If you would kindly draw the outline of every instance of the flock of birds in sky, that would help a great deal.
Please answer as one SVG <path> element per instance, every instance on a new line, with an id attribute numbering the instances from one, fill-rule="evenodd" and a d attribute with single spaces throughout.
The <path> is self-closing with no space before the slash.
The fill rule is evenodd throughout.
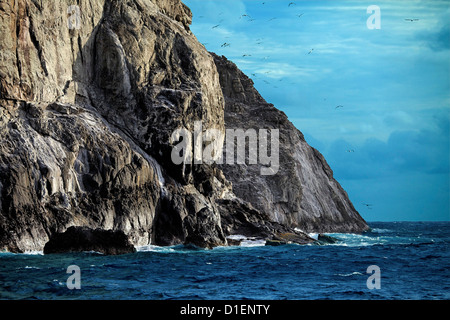
<path id="1" fill-rule="evenodd" d="M 256 20 L 249 15 L 247 14 L 241 14 L 239 18 L 240 19 L 246 18 L 248 22 L 251 22 Z M 222 19 L 219 23 L 211 27 L 211 29 L 215 29 L 221 26 L 221 24 L 219 24 L 224 21 Z M 226 42 L 225 42 L 220 46 L 223 47 L 227 47 L 231 45 L 230 43 Z M 296 5 L 296 3 L 294 2 L 290 2 L 288 5 L 288 7 L 290 7 Z M 296 15 L 299 19 L 300 18 L 305 14 L 303 13 L 301 13 Z M 267 20 L 267 22 L 269 22 L 277 19 L 277 17 L 270 18 L 272 19 Z M 251 56 L 250 54 L 243 54 L 242 57 Z M 306 54 L 311 54 L 314 49 L 312 49 Z M 265 5 L 266 3 L 267 2 L 262 2 L 262 5 Z M 260 41 L 256 43 L 259 44 L 263 43 Z M 203 16 L 199 17 L 202 18 Z"/>
<path id="2" fill-rule="evenodd" d="M 239 16 L 239 19 L 245 19 L 249 22 L 256 21 L 249 14 L 245 13 Z M 230 42 L 225 41 L 221 44 L 221 48 L 226 48 L 231 46 Z M 213 29 L 219 28 L 224 20 L 223 19 L 210 28 Z M 416 18 L 406 18 L 403 20 L 410 22 L 416 22 L 420 20 Z M 287 7 L 291 7 L 298 6 L 296 2 L 290 1 L 292 2 L 287 3 Z M 310 48 L 304 55 L 310 55 L 314 53 L 314 48 Z M 262 39 L 257 39 L 256 42 L 257 45 L 261 45 L 263 43 Z M 241 57 L 251 57 L 253 54 L 244 53 Z M 296 16 L 300 19 L 305 13 L 296 13 Z M 277 19 L 277 17 L 273 17 L 265 22 L 269 22 Z M 266 80 L 263 81 L 267 84 L 270 84 L 270 82 Z M 336 106 L 336 110 L 344 106 Z M 266 5 L 266 2 L 261 2 L 261 5 Z M 266 60 L 270 57 L 265 57 L 262 59 Z M 257 76 L 254 72 L 251 76 Z M 203 45 L 207 46 L 207 43 L 203 43 Z M 219 16 L 224 13 L 222 11 Z M 203 19 L 203 16 L 198 17 Z M 268 71 L 264 73 L 271 73 Z M 278 88 L 275 85 L 274 88 Z"/>
<path id="3" fill-rule="evenodd" d="M 257 20 L 246 13 L 244 13 L 239 16 L 239 19 L 245 19 L 249 22 Z M 222 19 L 216 24 L 210 28 L 213 29 L 219 28 L 224 20 Z M 408 22 L 416 22 L 420 20 L 416 18 L 405 18 L 404 20 Z M 228 42 L 223 42 L 221 45 L 222 48 L 230 47 L 232 43 Z M 291 7 L 298 6 L 296 2 L 290 1 L 292 2 L 287 3 L 287 7 Z M 310 48 L 304 55 L 310 55 L 314 53 L 314 48 Z M 294 14 L 300 19 L 301 19 L 305 13 L 296 12 L 298 13 Z M 259 38 L 261 39 L 256 39 L 256 44 L 259 45 L 263 44 L 263 39 Z M 241 57 L 251 57 L 253 54 L 244 53 Z M 342 105 L 335 106 L 335 111 L 345 107 Z M 269 22 L 277 19 L 277 17 L 272 17 L 265 22 Z M 263 82 L 267 84 L 272 84 L 264 78 Z M 252 72 L 252 77 L 256 78 L 257 74 Z M 265 60 L 271 58 L 267 56 L 262 59 Z M 266 2 L 261 2 L 261 5 L 266 5 Z M 348 150 L 348 152 L 354 152 L 354 150 Z M 272 72 L 270 71 L 266 71 L 265 74 Z M 207 43 L 203 43 L 203 45 L 207 45 Z M 203 16 L 198 17 L 203 19 Z M 223 14 L 222 11 L 219 16 Z M 278 80 L 282 82 L 282 79 Z M 274 88 L 278 88 L 275 85 Z"/>
<path id="4" fill-rule="evenodd" d="M 246 19 L 249 23 L 256 20 L 246 13 L 240 15 L 239 19 Z M 414 18 L 405 18 L 404 21 L 411 22 L 416 22 L 421 20 Z M 211 29 L 215 29 L 220 27 L 223 20 L 220 20 L 218 23 L 211 27 Z M 220 47 L 225 48 L 231 46 L 231 43 L 225 41 Z M 370 210 L 373 205 L 368 203 L 362 203 L 366 208 Z M 315 48 L 311 48 L 308 52 L 305 52 L 305 55 L 309 55 L 313 54 Z M 286 5 L 289 7 L 293 7 L 297 5 L 296 2 L 290 2 Z M 296 15 L 300 20 L 305 13 L 297 13 Z M 337 105 L 334 110 L 338 110 L 345 107 L 342 105 Z M 256 44 L 258 45 L 262 44 L 262 39 L 256 39 Z M 356 151 L 353 149 L 348 149 L 346 153 L 353 153 Z M 245 53 L 246 54 L 242 54 L 242 57 L 250 57 L 253 55 Z M 277 17 L 273 17 L 269 19 L 266 21 L 269 22 L 277 19 Z M 266 80 L 262 80 L 267 84 L 270 84 L 270 82 Z M 256 73 L 252 73 L 253 78 L 257 76 Z M 262 1 L 261 5 L 265 5 L 267 3 Z M 266 60 L 270 57 L 265 57 L 262 59 Z M 263 73 L 270 73 L 270 70 Z M 207 43 L 203 43 L 203 45 L 207 45 Z M 203 16 L 198 17 L 203 19 Z M 221 15 L 222 13 L 218 14 Z M 277 88 L 276 86 L 273 87 Z"/>
<path id="5" fill-rule="evenodd" d="M 249 22 L 257 20 L 245 12 L 239 16 L 239 19 L 244 19 Z M 224 19 L 222 19 L 212 26 L 211 29 L 216 29 L 220 27 Z M 219 46 L 222 48 L 226 48 L 231 46 L 231 42 L 225 41 Z M 262 79 L 263 82 L 268 85 L 273 85 L 274 88 L 278 88 L 277 86 L 272 84 L 271 82 L 266 79 Z M 263 38 L 257 38 L 255 44 L 258 45 L 263 44 Z M 244 58 L 248 57 L 252 57 L 252 54 L 247 53 L 243 53 L 241 56 Z M 314 48 L 311 48 L 309 51 L 305 52 L 305 55 L 310 55 L 314 52 Z M 290 2 L 286 4 L 289 7 L 293 7 L 297 5 L 295 2 Z M 296 16 L 299 20 L 305 14 L 303 13 L 295 13 Z M 264 22 L 268 23 L 279 18 L 276 17 L 272 17 Z M 252 77 L 255 78 L 257 77 L 257 73 L 251 73 Z M 261 59 L 266 60 L 270 59 L 270 56 L 266 56 Z M 267 71 L 263 74 L 268 74 L 272 71 Z M 261 5 L 266 5 L 266 2 L 262 2 Z M 204 46 L 208 45 L 208 43 L 203 43 Z M 218 14 L 220 16 L 224 13 L 222 12 Z M 199 18 L 204 18 L 204 16 L 199 16 Z M 283 82 L 283 79 L 278 80 Z"/>

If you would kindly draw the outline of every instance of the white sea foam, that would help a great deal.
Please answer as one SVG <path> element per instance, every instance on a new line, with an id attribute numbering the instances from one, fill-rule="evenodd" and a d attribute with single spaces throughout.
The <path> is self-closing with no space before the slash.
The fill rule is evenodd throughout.
<path id="1" fill-rule="evenodd" d="M 316 240 L 318 240 L 319 233 L 309 233 L 308 236 Z"/>
<path id="2" fill-rule="evenodd" d="M 247 237 L 243 235 L 230 235 L 226 237 L 227 239 L 234 240 L 238 241 L 247 239 Z"/>
<path id="3" fill-rule="evenodd" d="M 247 240 L 242 240 L 240 244 L 241 247 L 250 247 L 265 246 L 266 242 L 265 240 L 255 240 L 245 239 Z"/>
<path id="4" fill-rule="evenodd" d="M 28 251 L 24 252 L 24 254 L 29 255 L 44 255 L 43 251 Z"/>
<path id="5" fill-rule="evenodd" d="M 387 233 L 392 232 L 392 230 L 379 228 L 375 228 L 371 229 L 371 232 L 376 233 Z"/>
<path id="6" fill-rule="evenodd" d="M 418 237 L 410 238 L 412 237 L 401 237 L 394 235 L 389 235 L 393 231 L 389 231 L 373 232 L 366 234 L 354 234 L 338 233 L 334 233 L 326 234 L 339 240 L 337 243 L 327 245 L 340 246 L 346 246 L 350 247 L 363 246 L 382 245 L 389 244 L 404 244 L 417 243 Z M 386 229 L 380 229 L 383 230 L 388 230 Z"/>
<path id="7" fill-rule="evenodd" d="M 65 286 L 67 285 L 66 282 L 63 282 L 57 279 L 53 279 L 52 282 L 53 282 L 60 286 Z"/>
<path id="8" fill-rule="evenodd" d="M 0 255 L 44 255 L 43 251 L 28 251 L 21 253 L 17 253 L 6 251 L 2 251 L 1 250 Z"/>
<path id="9" fill-rule="evenodd" d="M 360 275 L 364 275 L 363 273 L 359 272 L 351 272 L 353 273 L 343 274 L 338 274 L 338 276 L 349 277 L 349 276 Z"/>
<path id="10" fill-rule="evenodd" d="M 247 236 L 236 234 L 238 235 L 231 235 L 227 236 L 227 239 L 232 240 L 240 241 L 239 247 L 250 247 L 263 246 L 266 244 L 266 240 L 256 239 L 253 237 L 245 237 Z"/>
<path id="11" fill-rule="evenodd" d="M 29 269 L 40 270 L 41 268 L 33 266 L 29 266 L 27 265 L 24 267 L 17 267 L 16 270 L 25 269 Z"/>
<path id="12" fill-rule="evenodd" d="M 175 252 L 175 249 L 171 247 L 164 247 L 153 245 L 145 245 L 143 246 L 139 246 L 135 247 L 137 252 Z"/>
<path id="13" fill-rule="evenodd" d="M 104 253 L 98 251 L 92 250 L 88 251 L 82 251 L 85 253 L 95 254 L 104 255 Z"/>
<path id="14" fill-rule="evenodd" d="M 356 246 L 369 246 L 377 244 L 381 244 L 386 243 L 387 240 L 381 237 L 372 237 L 364 235 L 358 234 L 336 233 L 332 233 L 328 234 L 325 234 L 330 236 L 339 240 L 339 241 L 333 244 L 328 245 L 343 246 L 353 247 Z"/>

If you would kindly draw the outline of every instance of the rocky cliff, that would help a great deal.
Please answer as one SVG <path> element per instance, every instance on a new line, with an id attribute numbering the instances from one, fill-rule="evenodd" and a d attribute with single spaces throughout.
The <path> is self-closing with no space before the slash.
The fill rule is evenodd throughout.
<path id="1" fill-rule="evenodd" d="M 8 0 L 0 4 L 0 249 L 18 252 L 42 249 L 52 236 L 74 226 L 124 232 L 133 245 L 191 243 L 205 248 L 228 244 L 227 236 L 237 234 L 273 239 L 287 237 L 302 244 L 312 240 L 294 228 L 317 230 L 361 231 L 367 228 L 336 181 L 322 156 L 308 145 L 283 114 L 265 102 L 252 87 L 250 81 L 232 63 L 208 53 L 189 30 L 191 12 L 180 0 L 79 0 L 76 8 L 70 0 Z M 260 111 L 261 125 L 280 126 L 280 170 L 275 176 L 262 178 L 251 169 L 213 164 L 175 164 L 171 157 L 174 144 L 170 136 L 178 128 L 194 131 L 194 123 L 200 120 L 204 128 L 223 130 L 228 126 L 243 126 L 237 116 L 245 117 Z M 257 184 L 246 183 L 253 177 Z"/>

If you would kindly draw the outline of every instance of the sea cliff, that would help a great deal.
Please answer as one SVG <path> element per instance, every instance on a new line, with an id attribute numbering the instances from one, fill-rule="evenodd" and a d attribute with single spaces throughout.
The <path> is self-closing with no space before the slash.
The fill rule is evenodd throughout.
<path id="1" fill-rule="evenodd" d="M 251 82 L 231 61 L 208 52 L 189 29 L 192 18 L 190 10 L 180 0 L 80 0 L 75 7 L 71 1 L 8 0 L 0 3 L 0 249 L 15 252 L 42 251 L 49 239 L 73 226 L 104 230 L 121 231 L 133 246 L 189 244 L 207 248 L 231 244 L 227 237 L 237 234 L 271 240 L 289 239 L 300 244 L 313 241 L 305 232 L 361 232 L 368 228 L 337 181 L 322 155 L 306 143 L 303 137 L 282 112 L 266 102 L 253 87 Z M 199 120 L 204 129 L 213 128 L 224 131 L 228 128 L 271 128 L 280 130 L 280 168 L 275 174 L 262 176 L 258 165 L 174 163 L 172 154 L 175 143 L 171 138 L 174 131 L 180 128 L 193 132 Z"/>

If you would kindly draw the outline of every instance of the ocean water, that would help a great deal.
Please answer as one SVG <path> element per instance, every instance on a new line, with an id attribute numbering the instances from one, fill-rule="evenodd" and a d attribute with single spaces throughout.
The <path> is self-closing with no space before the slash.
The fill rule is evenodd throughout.
<path id="1" fill-rule="evenodd" d="M 93 252 L 49 255 L 0 253 L 0 299 L 84 299 L 108 300 L 115 299 L 149 299 L 156 300 L 177 299 L 236 300 L 240 299 L 275 300 L 314 300 L 318 299 L 351 300 L 385 299 L 404 300 L 408 299 L 433 300 L 450 299 L 450 222 L 375 222 L 369 224 L 372 230 L 361 235 L 349 234 L 329 234 L 339 240 L 336 244 L 322 245 L 300 245 L 264 246 L 260 243 L 249 243 L 241 247 L 226 247 L 204 250 L 184 246 L 164 247 L 151 246 L 140 248 L 138 253 L 116 256 L 106 256 Z M 66 271 L 71 264 L 80 268 L 79 281 L 80 289 L 69 289 L 67 283 L 72 274 Z M 368 289 L 368 278 L 375 275 L 366 271 L 372 264 L 379 267 L 379 289 Z"/>

